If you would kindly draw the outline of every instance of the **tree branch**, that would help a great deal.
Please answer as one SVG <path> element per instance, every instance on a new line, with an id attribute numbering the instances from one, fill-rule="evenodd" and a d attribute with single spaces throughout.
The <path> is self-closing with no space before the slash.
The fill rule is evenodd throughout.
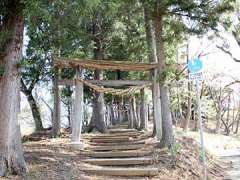
<path id="1" fill-rule="evenodd" d="M 239 39 L 236 31 L 232 31 L 232 34 L 236 41 L 239 47 L 240 47 L 240 39 Z"/>
<path id="2" fill-rule="evenodd" d="M 217 49 L 218 48 L 230 56 L 234 61 L 239 62 L 240 62 L 240 59 L 237 58 L 233 56 L 233 54 L 228 50 L 222 47 L 223 46 L 216 45 Z"/>
<path id="3" fill-rule="evenodd" d="M 27 96 L 30 94 L 29 91 L 22 78 L 20 80 L 21 85 L 20 83 L 20 88 L 21 92 L 22 92 Z"/>

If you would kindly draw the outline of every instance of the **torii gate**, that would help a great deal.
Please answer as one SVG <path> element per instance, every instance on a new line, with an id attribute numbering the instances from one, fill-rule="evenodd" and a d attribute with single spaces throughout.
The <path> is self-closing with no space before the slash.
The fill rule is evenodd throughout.
<path id="1" fill-rule="evenodd" d="M 155 63 L 135 63 L 127 61 L 120 61 L 98 60 L 90 60 L 75 58 L 68 58 L 54 57 L 53 60 L 55 69 L 54 80 L 54 117 L 53 132 L 56 133 L 60 126 L 60 106 L 59 85 L 75 85 L 75 98 L 73 107 L 72 124 L 72 129 L 71 142 L 76 143 L 80 143 L 82 126 L 84 112 L 83 111 L 83 88 L 84 84 L 92 84 L 100 86 L 114 87 L 119 86 L 139 86 L 143 88 L 151 83 L 152 87 L 153 99 L 154 119 L 156 126 L 156 135 L 158 140 L 160 140 L 162 135 L 161 109 L 159 84 L 157 81 L 158 74 L 159 64 Z M 151 71 L 152 76 L 149 81 L 133 80 L 83 80 L 83 68 L 86 68 L 94 70 L 96 69 L 105 70 L 135 71 Z M 63 79 L 65 80 L 59 79 L 59 69 L 68 68 L 76 69 L 76 75 L 75 80 Z"/>

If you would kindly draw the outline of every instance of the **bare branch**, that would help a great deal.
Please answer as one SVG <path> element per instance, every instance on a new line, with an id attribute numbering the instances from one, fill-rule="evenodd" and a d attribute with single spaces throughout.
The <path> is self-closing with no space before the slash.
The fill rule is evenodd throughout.
<path id="1" fill-rule="evenodd" d="M 233 54 L 228 50 L 222 47 L 223 46 L 216 45 L 217 49 L 218 48 L 230 56 L 234 61 L 239 62 L 240 62 L 240 59 L 237 58 L 233 56 Z"/>

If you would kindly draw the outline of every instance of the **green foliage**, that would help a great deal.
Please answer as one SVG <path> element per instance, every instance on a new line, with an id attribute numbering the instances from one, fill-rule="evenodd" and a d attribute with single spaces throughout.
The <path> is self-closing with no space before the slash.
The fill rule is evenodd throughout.
<path id="1" fill-rule="evenodd" d="M 181 148 L 182 148 L 180 143 L 174 143 L 172 149 L 171 153 L 175 160 L 176 158 L 177 152 L 178 154 L 181 150 Z"/>
<path id="2" fill-rule="evenodd" d="M 24 81 L 29 84 L 37 79 L 40 82 L 45 82 L 51 80 L 52 76 L 52 61 L 51 54 L 68 57 L 77 57 L 90 59 L 94 58 L 94 51 L 97 49 L 95 41 L 100 39 L 102 48 L 104 52 L 104 59 L 111 59 L 123 61 L 129 60 L 135 62 L 148 62 L 148 53 L 146 41 L 144 17 L 142 4 L 137 1 L 127 0 L 121 1 L 109 0 L 95 0 L 89 1 L 85 0 L 67 1 L 50 1 L 22 0 L 25 7 L 24 11 L 27 33 L 30 40 L 28 45 L 26 54 L 23 62 L 22 74 Z M 233 0 L 217 1 L 212 2 L 204 1 L 175 1 L 165 0 L 161 2 L 164 30 L 163 34 L 166 62 L 169 65 L 175 63 L 176 59 L 176 47 L 185 40 L 186 36 L 193 33 L 202 34 L 206 32 L 209 28 L 214 29 L 219 21 L 219 14 L 232 9 L 233 5 Z M 162 72 L 158 80 L 162 82 L 171 79 L 181 79 L 170 66 L 168 66 Z M 121 72 L 121 79 L 147 79 L 149 75 L 143 72 L 138 73 L 134 72 Z M 63 69 L 61 73 L 61 77 L 70 79 L 74 77 L 76 71 Z M 154 18 L 155 0 L 143 0 L 152 13 L 152 19 Z M 105 79 L 117 79 L 117 72 L 105 71 L 104 76 Z M 84 74 L 86 79 L 92 79 L 93 75 L 92 71 L 87 70 Z M 85 94 L 85 98 L 91 98 L 91 90 L 84 88 Z M 7 37 L 1 33 L 0 36 L 0 42 L 2 37 Z M 100 28 L 99 33 L 96 33 L 97 28 Z M 66 96 L 71 94 L 63 92 Z"/>
<path id="3" fill-rule="evenodd" d="M 175 72 L 173 68 L 170 67 L 172 66 L 166 66 L 166 68 L 161 72 L 159 76 L 158 81 L 162 83 L 166 81 L 174 78 L 175 76 Z"/>

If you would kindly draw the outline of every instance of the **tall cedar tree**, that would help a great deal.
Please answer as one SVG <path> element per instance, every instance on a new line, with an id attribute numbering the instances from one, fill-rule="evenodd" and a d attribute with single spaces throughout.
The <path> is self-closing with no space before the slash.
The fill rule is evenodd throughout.
<path id="1" fill-rule="evenodd" d="M 24 26 L 23 15 L 23 5 L 20 0 L 3 0 L 0 4 L 0 10 L 1 8 L 0 17 L 0 66 L 1 70 L 0 79 L 0 135 L 0 176 L 4 176 L 8 174 L 21 174 L 26 171 L 22 148 L 20 130 L 18 123 L 18 114 L 20 110 L 20 79 L 18 67 L 19 67 L 19 62 L 22 57 L 23 31 Z"/>
<path id="2" fill-rule="evenodd" d="M 171 113 L 170 108 L 170 104 L 168 96 L 168 87 L 164 83 L 167 77 L 166 59 L 165 48 L 165 43 L 170 40 L 173 41 L 173 37 L 184 36 L 183 33 L 192 33 L 200 35 L 206 32 L 209 28 L 216 29 L 217 24 L 219 21 L 219 14 L 223 13 L 224 11 L 232 9 L 232 6 L 235 0 L 215 1 L 208 1 L 204 0 L 200 1 L 191 0 L 187 1 L 178 1 L 166 0 L 162 1 L 158 0 L 145 0 L 144 3 L 152 4 L 153 7 L 149 6 L 152 16 L 154 23 L 155 36 L 156 48 L 157 60 L 160 65 L 159 72 L 160 73 L 159 78 L 160 82 L 159 83 L 160 86 L 162 115 L 162 137 L 160 143 L 160 147 L 171 147 L 173 144 L 173 134 Z M 170 25 L 171 29 L 173 29 L 173 32 L 171 36 L 168 35 L 167 25 Z M 169 21 L 169 17 L 173 19 L 173 21 Z"/>

